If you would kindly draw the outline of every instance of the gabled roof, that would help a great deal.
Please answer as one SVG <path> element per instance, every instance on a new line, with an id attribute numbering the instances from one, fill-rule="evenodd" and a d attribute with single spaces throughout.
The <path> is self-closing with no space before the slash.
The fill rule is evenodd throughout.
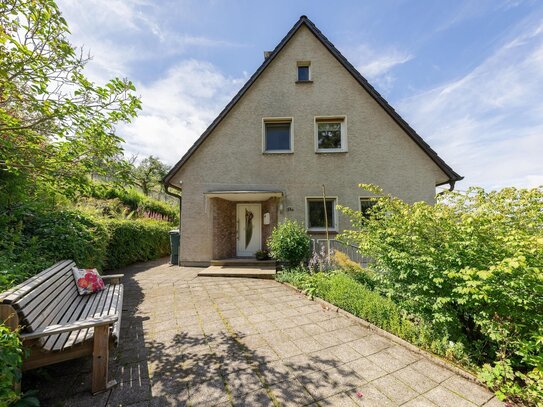
<path id="1" fill-rule="evenodd" d="M 339 62 L 343 66 L 405 132 L 434 162 L 448 177 L 448 180 L 437 185 L 449 184 L 453 187 L 455 182 L 464 178 L 457 173 L 442 159 L 390 105 L 323 34 L 307 16 L 302 15 L 296 23 L 257 70 L 205 131 L 196 141 L 181 159 L 170 171 L 163 180 L 166 185 L 170 184 L 171 179 L 213 131 L 250 88 L 300 28 L 305 25 Z"/>

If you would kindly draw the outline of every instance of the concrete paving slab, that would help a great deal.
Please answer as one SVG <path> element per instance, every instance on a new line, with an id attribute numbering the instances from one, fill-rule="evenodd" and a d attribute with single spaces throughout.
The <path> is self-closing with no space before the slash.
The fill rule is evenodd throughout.
<path id="1" fill-rule="evenodd" d="M 97 396 L 90 395 L 90 359 L 71 361 L 43 369 L 42 373 L 28 372 L 23 379 L 23 389 L 38 389 L 43 405 L 68 406 L 227 406 L 298 406 L 316 403 L 321 406 L 396 406 L 404 403 L 408 406 L 447 406 L 502 405 L 489 391 L 379 335 L 336 312 L 326 309 L 289 288 L 272 280 L 217 277 L 197 277 L 203 269 L 169 266 L 165 259 L 132 266 L 124 270 L 125 296 L 123 310 L 121 345 L 112 355 L 110 375 L 120 383 L 119 387 Z"/>

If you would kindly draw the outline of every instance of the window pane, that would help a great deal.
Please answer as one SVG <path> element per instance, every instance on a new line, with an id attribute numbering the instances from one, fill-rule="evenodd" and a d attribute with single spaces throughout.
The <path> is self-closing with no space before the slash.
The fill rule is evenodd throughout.
<path id="1" fill-rule="evenodd" d="M 266 131 L 265 144 L 266 151 L 290 150 L 290 123 L 266 123 L 265 126 Z"/>
<path id="2" fill-rule="evenodd" d="M 341 149 L 341 123 L 318 123 L 318 149 Z"/>
<path id="3" fill-rule="evenodd" d="M 370 200 L 366 198 L 361 198 L 360 202 L 361 206 L 361 211 L 364 217 L 368 218 L 369 216 L 368 210 L 374 206 L 376 202 L 372 200 Z"/>
<path id="4" fill-rule="evenodd" d="M 309 228 L 325 228 L 324 204 L 322 199 L 313 199 L 308 201 L 308 208 Z M 328 224 L 329 229 L 335 228 L 334 219 L 334 215 L 335 199 L 326 199 L 326 205 Z"/>
<path id="5" fill-rule="evenodd" d="M 301 81 L 305 81 L 309 80 L 309 67 L 307 66 L 299 66 L 298 69 L 298 80 Z"/>

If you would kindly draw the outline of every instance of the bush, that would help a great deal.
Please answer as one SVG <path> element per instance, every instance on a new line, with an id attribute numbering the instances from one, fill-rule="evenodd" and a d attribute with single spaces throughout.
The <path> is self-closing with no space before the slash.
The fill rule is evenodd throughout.
<path id="1" fill-rule="evenodd" d="M 373 290 L 378 283 L 377 278 L 374 271 L 368 268 L 364 268 L 358 263 L 349 258 L 349 256 L 340 251 L 335 251 L 332 256 L 332 262 L 336 270 L 340 270 L 349 274 L 358 282 L 363 284 L 369 288 Z"/>
<path id="2" fill-rule="evenodd" d="M 170 251 L 169 235 L 168 232 L 172 226 L 167 223 L 149 220 L 143 221 L 110 220 L 106 223 L 109 231 L 110 237 L 107 248 L 106 265 L 106 269 L 117 269 L 136 262 L 151 260 L 168 255 Z"/>
<path id="3" fill-rule="evenodd" d="M 40 271 L 63 259 L 72 259 L 82 267 L 95 267 L 103 269 L 108 239 L 108 233 L 105 227 L 98 219 L 74 210 L 52 210 L 34 205 L 21 205 L 9 212 L 0 223 L 0 231 L 3 237 L 0 241 L 0 292 L 25 280 Z"/>
<path id="4" fill-rule="evenodd" d="M 93 198 L 105 201 L 107 206 L 107 201 L 117 200 L 131 211 L 142 217 L 150 217 L 151 214 L 158 214 L 166 220 L 175 223 L 179 221 L 179 212 L 177 207 L 169 203 L 160 201 L 144 195 L 144 194 L 133 189 L 126 190 L 112 187 L 107 184 L 94 183 L 92 187 L 89 195 Z"/>
<path id="5" fill-rule="evenodd" d="M 435 206 L 420 202 L 410 205 L 390 196 L 378 198 L 369 218 L 362 216 L 360 212 L 345 208 L 341 209 L 349 215 L 355 228 L 345 233 L 344 238 L 358 245 L 364 254 L 374 259 L 373 267 L 380 272 L 382 289 L 405 310 L 430 322 L 454 341 L 463 343 L 470 355 L 480 366 L 487 364 L 482 374 L 489 385 L 496 389 L 502 398 L 506 395 L 528 399 L 515 386 L 533 383 L 525 389 L 543 387 L 539 382 L 543 365 L 543 249 L 543 187 L 531 189 L 507 188 L 489 193 L 477 188 L 470 189 L 467 194 L 453 192 L 441 195 Z M 375 186 L 363 185 L 364 189 L 379 193 Z M 537 401 L 543 404 L 543 393 Z"/>
<path id="6" fill-rule="evenodd" d="M 307 260 L 310 255 L 311 245 L 311 241 L 303 226 L 297 222 L 292 220 L 286 219 L 283 223 L 275 227 L 267 243 L 272 257 L 278 260 L 287 262 L 293 266 L 298 265 Z"/>
<path id="7" fill-rule="evenodd" d="M 20 399 L 20 395 L 14 390 L 13 386 L 15 382 L 19 382 L 21 378 L 22 360 L 23 352 L 20 340 L 16 332 L 12 332 L 5 326 L 0 323 L 0 406 L 8 406 L 16 402 Z"/>
<path id="8" fill-rule="evenodd" d="M 81 267 L 95 267 L 101 270 L 118 268 L 139 261 L 144 261 L 167 255 L 169 251 L 169 240 L 168 231 L 172 228 L 169 223 L 143 219 L 133 221 L 99 218 L 71 209 L 56 209 L 44 208 L 34 205 L 21 205 L 14 209 L 10 210 L 8 216 L 2 217 L 0 228 L 2 235 L 0 242 L 0 293 L 63 259 L 72 259 Z"/>

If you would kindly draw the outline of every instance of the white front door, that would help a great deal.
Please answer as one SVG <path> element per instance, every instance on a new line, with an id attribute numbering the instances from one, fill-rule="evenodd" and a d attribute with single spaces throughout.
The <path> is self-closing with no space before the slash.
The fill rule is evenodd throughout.
<path id="1" fill-rule="evenodd" d="M 237 204 L 237 256 L 247 257 L 254 256 L 256 251 L 261 249 L 261 204 Z"/>

